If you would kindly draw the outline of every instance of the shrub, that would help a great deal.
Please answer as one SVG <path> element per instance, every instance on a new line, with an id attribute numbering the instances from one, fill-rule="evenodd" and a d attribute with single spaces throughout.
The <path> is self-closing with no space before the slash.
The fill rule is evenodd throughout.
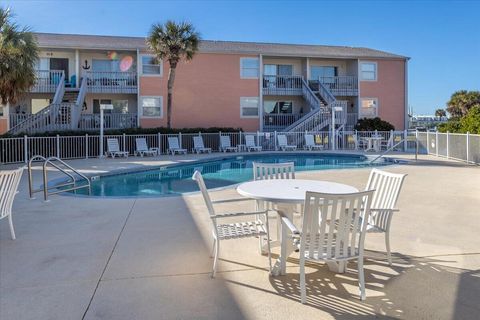
<path id="1" fill-rule="evenodd" d="M 362 131 L 376 131 L 374 130 L 382 131 L 386 131 L 395 130 L 394 126 L 390 123 L 377 117 L 375 118 L 366 118 L 360 119 L 358 120 L 356 125 L 355 126 L 355 130 Z"/>

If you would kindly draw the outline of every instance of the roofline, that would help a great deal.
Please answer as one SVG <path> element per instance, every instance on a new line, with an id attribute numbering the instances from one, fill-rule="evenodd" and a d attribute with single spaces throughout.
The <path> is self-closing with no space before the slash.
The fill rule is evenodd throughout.
<path id="1" fill-rule="evenodd" d="M 367 57 L 355 55 L 347 55 L 340 57 L 346 59 L 375 59 L 398 60 L 410 60 L 410 57 L 396 54 L 380 50 L 363 47 L 344 46 L 332 45 L 297 44 L 289 43 L 261 42 L 234 41 L 228 40 L 210 40 L 204 39 L 200 42 L 221 43 L 241 44 L 252 45 L 271 45 L 313 47 L 328 47 L 350 49 L 364 49 L 377 51 L 392 55 L 392 57 L 377 56 L 373 55 Z M 258 51 L 240 50 L 230 52 L 218 51 L 208 51 L 207 49 L 206 53 L 233 54 L 246 54 L 270 56 L 287 57 L 327 58 L 334 59 L 338 59 L 338 55 L 303 55 L 275 53 L 265 52 L 259 53 Z M 109 35 L 80 34 L 64 33 L 52 33 L 34 32 L 34 35 L 70 36 L 81 36 L 90 37 L 126 39 L 137 40 L 146 40 L 146 37 L 123 36 Z M 102 50 L 101 48 L 84 46 L 67 46 L 69 45 L 51 47 L 38 45 L 40 48 L 63 49 L 74 49 L 97 50 Z M 132 46 L 131 48 L 115 49 L 121 51 L 148 50 L 146 43 L 142 46 Z"/>

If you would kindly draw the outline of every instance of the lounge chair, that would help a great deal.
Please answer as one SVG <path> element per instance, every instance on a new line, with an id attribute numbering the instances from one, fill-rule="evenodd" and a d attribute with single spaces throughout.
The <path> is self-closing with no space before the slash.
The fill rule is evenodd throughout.
<path id="1" fill-rule="evenodd" d="M 296 145 L 288 145 L 287 139 L 286 135 L 277 135 L 278 145 L 279 148 L 283 151 L 285 151 L 290 150 L 295 151 L 297 147 Z"/>
<path id="2" fill-rule="evenodd" d="M 311 151 L 316 149 L 319 150 L 323 150 L 323 145 L 317 144 L 315 144 L 314 137 L 313 135 L 309 134 L 305 134 L 305 144 L 304 149 L 307 150 Z"/>
<path id="3" fill-rule="evenodd" d="M 231 144 L 230 136 L 220 136 L 220 151 L 225 152 L 231 151 L 233 152 L 237 152 L 238 150 L 238 148 L 237 147 L 233 147 Z"/>
<path id="4" fill-rule="evenodd" d="M 200 153 L 211 153 L 212 149 L 210 148 L 206 148 L 204 145 L 203 138 L 200 136 L 195 136 L 194 135 L 193 140 L 194 145 L 193 152 Z"/>
<path id="5" fill-rule="evenodd" d="M 149 148 L 148 146 L 145 138 L 136 138 L 136 150 L 134 154 L 136 155 L 140 155 L 142 157 L 145 155 L 149 155 L 154 156 L 158 155 L 159 149 L 157 148 Z"/>
<path id="6" fill-rule="evenodd" d="M 366 149 L 368 145 L 367 141 L 363 138 L 359 138 L 358 135 L 355 134 L 351 137 L 353 137 L 353 141 L 355 146 L 355 150 L 364 150 Z"/>
<path id="7" fill-rule="evenodd" d="M 168 143 L 169 147 L 168 149 L 168 153 L 172 153 L 170 154 L 175 155 L 175 153 L 182 154 L 187 154 L 187 149 L 184 149 L 180 147 L 178 137 L 168 137 Z"/>
<path id="8" fill-rule="evenodd" d="M 0 171 L 0 202 L 1 206 L 0 215 L 0 220 L 6 217 L 8 217 L 10 232 L 12 240 L 16 239 L 13 223 L 12 216 L 12 208 L 15 195 L 18 193 L 18 188 L 24 168 L 25 167 L 20 168 L 15 170 L 4 170 Z"/>
<path id="9" fill-rule="evenodd" d="M 215 277 L 219 253 L 219 242 L 222 240 L 228 240 L 261 237 L 265 237 L 269 240 L 269 223 L 267 211 L 244 212 L 217 214 L 214 209 L 212 202 L 200 171 L 195 171 L 192 177 L 192 179 L 196 181 L 203 196 L 212 225 L 213 244 L 212 251 L 212 255 L 214 258 L 212 277 Z M 267 241 L 269 265 L 270 273 L 272 269 L 270 250 L 270 242 Z M 251 217 L 250 221 L 245 221 L 244 217 Z M 224 224 L 219 223 L 226 218 L 226 220 Z M 259 218 L 263 216 L 263 220 Z M 233 218 L 237 221 L 232 221 Z"/>
<path id="10" fill-rule="evenodd" d="M 261 146 L 257 146 L 255 142 L 255 137 L 252 135 L 245 135 L 245 140 L 246 148 L 248 152 L 253 151 L 262 151 L 262 147 Z"/>
<path id="11" fill-rule="evenodd" d="M 121 151 L 119 145 L 118 140 L 114 138 L 110 138 L 112 139 L 107 139 L 107 149 L 108 151 L 106 152 L 107 156 L 112 156 L 110 157 L 115 158 L 115 156 L 119 156 L 128 157 L 129 153 L 126 151 Z"/>
<path id="12" fill-rule="evenodd" d="M 373 192 L 374 190 L 348 194 L 329 194 L 306 191 L 305 208 L 303 216 L 302 231 L 298 230 L 290 219 L 286 217 L 281 217 L 282 229 L 282 241 L 292 241 L 289 237 L 290 232 L 297 241 L 296 247 L 299 251 L 300 261 L 300 282 L 301 302 L 306 304 L 306 294 L 305 267 L 306 261 L 315 262 L 336 262 L 340 264 L 341 271 L 345 269 L 345 263 L 350 260 L 357 260 L 358 278 L 361 300 L 365 300 L 365 283 L 363 265 L 363 260 L 364 243 L 367 224 L 363 223 L 359 224 L 362 215 L 369 218 Z M 340 222 L 336 228 L 326 227 L 325 223 L 332 217 L 337 217 Z"/>

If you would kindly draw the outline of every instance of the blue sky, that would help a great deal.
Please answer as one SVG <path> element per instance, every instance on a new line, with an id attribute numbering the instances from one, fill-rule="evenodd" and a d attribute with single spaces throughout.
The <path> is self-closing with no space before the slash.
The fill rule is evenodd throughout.
<path id="1" fill-rule="evenodd" d="M 358 46 L 369 47 L 409 56 L 409 104 L 416 113 L 432 113 L 437 107 L 444 107 L 452 92 L 462 89 L 480 90 L 480 22 L 477 17 L 480 10 L 480 1 L 340 1 L 330 2 L 294 1 L 97 1 L 0 1 L 2 6 L 9 6 L 15 12 L 17 22 L 22 25 L 29 25 L 34 31 L 45 32 L 141 36 L 146 35 L 152 23 L 169 19 L 191 21 L 205 39 Z"/>

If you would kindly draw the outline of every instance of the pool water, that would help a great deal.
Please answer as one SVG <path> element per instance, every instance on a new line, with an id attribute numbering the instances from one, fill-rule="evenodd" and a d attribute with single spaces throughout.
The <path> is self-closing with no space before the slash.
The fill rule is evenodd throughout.
<path id="1" fill-rule="evenodd" d="M 367 157 L 360 155 L 320 154 L 306 153 L 304 154 L 261 154 L 238 156 L 228 156 L 189 163 L 162 167 L 154 169 L 102 176 L 93 178 L 91 182 L 91 196 L 104 197 L 156 197 L 181 194 L 198 191 L 198 186 L 191 178 L 195 170 L 199 170 L 203 175 L 207 188 L 218 188 L 253 180 L 252 162 L 272 163 L 295 162 L 295 172 L 301 171 L 322 170 L 373 166 Z M 74 192 L 79 195 L 88 195 L 87 189 L 81 189 Z M 375 166 L 385 165 L 389 162 L 379 161 Z"/>

